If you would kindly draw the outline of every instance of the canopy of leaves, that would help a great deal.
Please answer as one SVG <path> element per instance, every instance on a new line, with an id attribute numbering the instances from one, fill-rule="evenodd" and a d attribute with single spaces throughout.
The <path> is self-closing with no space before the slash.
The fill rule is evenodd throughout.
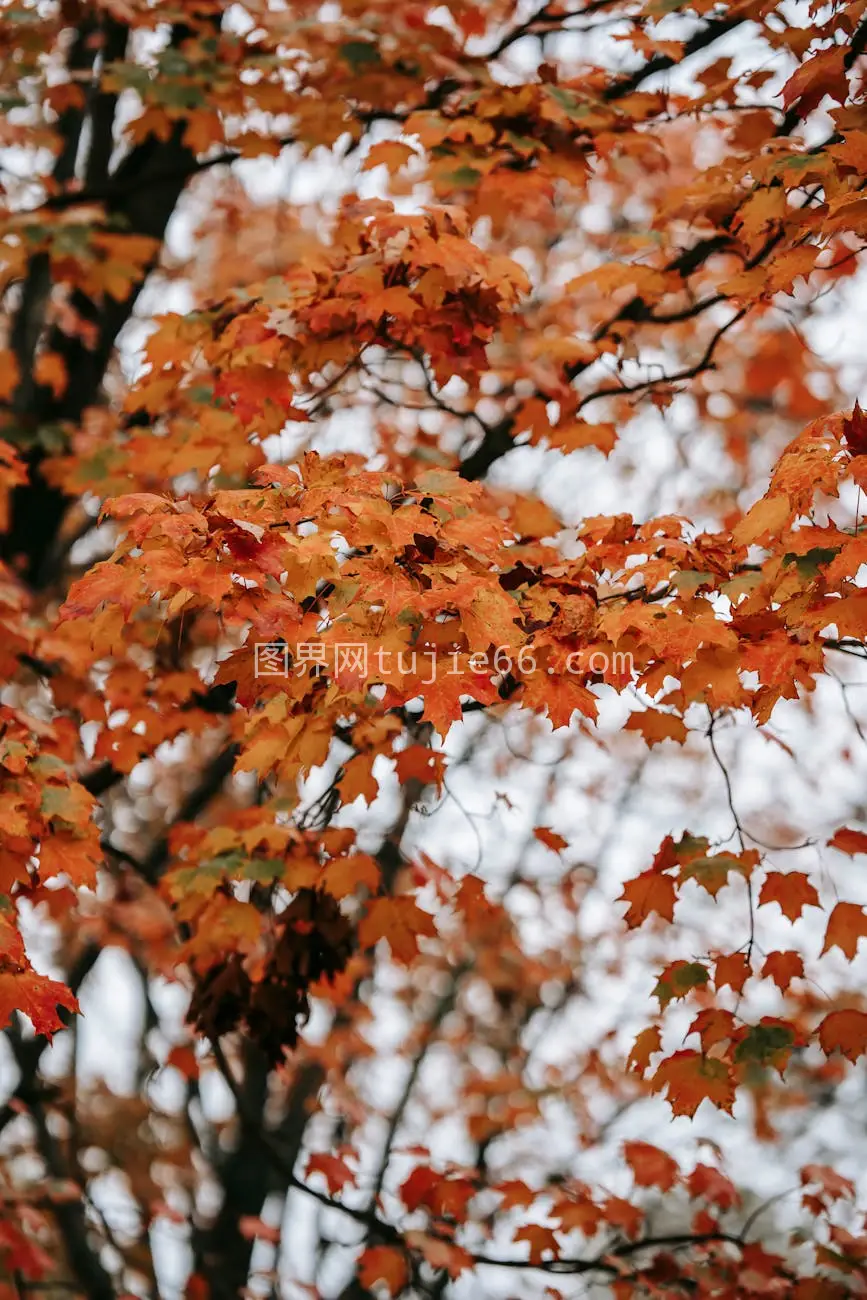
<path id="1" fill-rule="evenodd" d="M 802 1214 L 772 1231 L 735 1181 L 722 1135 L 751 1127 L 755 1142 L 778 1143 L 795 1110 L 811 1117 L 857 1081 L 867 1043 L 861 940 L 867 936 L 864 806 L 846 793 L 863 733 L 842 667 L 867 654 L 866 419 L 832 350 L 812 347 L 818 326 L 849 311 L 867 238 L 867 4 L 599 0 L 220 3 L 215 0 L 9 0 L 0 6 L 0 625 L 0 1009 L 11 1076 L 1 1113 L 0 1295 L 325 1297 L 566 1296 L 570 1277 L 603 1281 L 613 1297 L 844 1297 L 867 1292 L 867 1232 L 855 1182 L 818 1158 L 799 1170 Z M 613 885 L 606 843 L 559 820 L 558 770 L 618 829 L 656 751 L 697 796 L 682 818 L 660 799 Z M 123 1086 L 86 1072 L 87 993 L 120 968 L 141 1010 Z M 790 761 L 800 822 L 760 799 L 761 766 L 750 769 L 745 813 L 728 743 L 737 729 Z M 659 1114 L 716 1123 L 697 1163 L 669 1146 Z M 821 790 L 809 784 L 813 724 L 834 747 Z M 301 1199 L 323 1211 L 307 1249 L 287 1205 Z M 848 740 L 820 721 L 833 685 L 843 693 Z M 465 808 L 453 784 L 481 755 L 486 766 Z M 628 1012 L 605 1020 L 605 990 L 629 984 Z M 602 753 L 625 781 L 620 802 L 594 766 Z M 521 763 L 547 771 L 536 807 Z M 566 492 L 538 488 L 551 464 Z"/>

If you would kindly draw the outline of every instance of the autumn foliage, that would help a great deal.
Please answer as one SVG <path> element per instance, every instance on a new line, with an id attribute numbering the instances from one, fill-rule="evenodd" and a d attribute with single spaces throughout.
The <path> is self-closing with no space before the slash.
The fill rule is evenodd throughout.
<path id="1" fill-rule="evenodd" d="M 0 1024 L 6 1029 L 0 1121 L 0 1296 L 369 1298 L 572 1297 L 582 1278 L 608 1296 L 835 1299 L 867 1294 L 867 1207 L 849 1102 L 864 1097 L 867 813 L 858 661 L 867 656 L 867 417 L 856 400 L 864 328 L 859 257 L 867 243 L 867 3 L 444 0 L 216 4 L 215 0 L 8 0 L 0 6 L 0 288 Z"/>

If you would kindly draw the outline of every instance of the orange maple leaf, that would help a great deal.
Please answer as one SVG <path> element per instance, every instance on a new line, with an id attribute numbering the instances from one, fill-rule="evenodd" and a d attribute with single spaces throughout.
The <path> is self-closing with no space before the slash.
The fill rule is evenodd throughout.
<path id="1" fill-rule="evenodd" d="M 700 1037 L 703 1053 L 708 1054 L 715 1045 L 733 1039 L 736 1033 L 736 1024 L 732 1012 L 718 1007 L 709 1007 L 699 1013 L 689 1026 L 686 1037 L 695 1032 Z"/>
<path id="2" fill-rule="evenodd" d="M 859 1057 L 867 1052 L 867 1013 L 852 1009 L 832 1012 L 824 1018 L 819 1027 L 818 1038 L 823 1051 L 829 1056 L 837 1050 L 854 1063 Z"/>
<path id="3" fill-rule="evenodd" d="M 653 746 L 671 739 L 682 746 L 687 737 L 687 729 L 682 719 L 675 714 L 666 713 L 653 709 L 632 712 L 624 726 L 625 731 L 638 731 L 648 746 Z"/>
<path id="4" fill-rule="evenodd" d="M 651 1081 L 651 1091 L 665 1093 L 674 1114 L 692 1117 L 703 1100 L 708 1100 L 721 1109 L 731 1114 L 735 1098 L 735 1086 L 730 1067 L 723 1061 L 706 1057 L 701 1053 L 690 1050 L 682 1050 L 663 1060 L 658 1067 Z"/>
<path id="5" fill-rule="evenodd" d="M 627 1068 L 631 1071 L 644 1074 L 649 1067 L 650 1059 L 653 1054 L 661 1050 L 661 1033 L 658 1026 L 648 1026 L 637 1035 L 627 1061 Z"/>
<path id="6" fill-rule="evenodd" d="M 841 902 L 834 907 L 828 921 L 822 953 L 828 952 L 832 947 L 838 947 L 850 961 L 855 958 L 860 938 L 867 937 L 867 914 L 861 905 Z"/>
<path id="7" fill-rule="evenodd" d="M 433 936 L 436 932 L 433 915 L 419 908 L 412 898 L 405 896 L 375 898 L 368 903 L 367 911 L 358 924 L 358 939 L 362 948 L 372 948 L 382 939 L 388 943 L 394 959 L 408 966 L 418 952 L 418 937 L 423 936 Z"/>
<path id="8" fill-rule="evenodd" d="M 861 854 L 867 854 L 867 832 L 844 827 L 837 830 L 834 835 L 828 842 L 828 847 L 836 849 L 848 855 L 853 856 Z"/>
<path id="9" fill-rule="evenodd" d="M 788 951 L 776 951 L 769 953 L 761 971 L 761 977 L 772 979 L 782 991 L 786 990 L 794 978 L 800 978 L 804 976 L 804 967 L 803 960 L 798 952 Z"/>
<path id="10" fill-rule="evenodd" d="M 337 899 L 342 899 L 355 892 L 362 885 L 372 892 L 380 887 L 380 869 L 375 859 L 369 854 L 358 853 L 352 855 L 333 858 L 324 868 L 320 882 L 320 887 Z"/>
<path id="11" fill-rule="evenodd" d="M 527 1242 L 529 1246 L 529 1259 L 531 1264 L 541 1264 L 547 1252 L 555 1257 L 559 1254 L 559 1244 L 555 1230 L 549 1226 L 533 1223 L 525 1225 L 517 1230 L 512 1239 L 516 1242 Z"/>
<path id="12" fill-rule="evenodd" d="M 533 829 L 533 833 L 535 838 L 554 852 L 558 853 L 568 847 L 568 842 L 564 837 L 547 827 L 540 826 Z"/>
<path id="13" fill-rule="evenodd" d="M 714 980 L 715 985 L 718 990 L 726 986 L 731 987 L 736 993 L 740 993 L 752 972 L 749 960 L 745 953 L 738 952 L 718 956 L 715 963 Z"/>
<path id="14" fill-rule="evenodd" d="M 396 756 L 395 762 L 398 779 L 402 785 L 413 779 L 424 786 L 434 785 L 439 793 L 441 789 L 446 767 L 446 759 L 443 753 L 432 750 L 423 744 L 409 745 Z"/>
<path id="15" fill-rule="evenodd" d="M 670 1156 L 656 1146 L 640 1141 L 626 1141 L 623 1147 L 624 1156 L 633 1173 L 636 1185 L 644 1187 L 657 1187 L 664 1192 L 671 1189 L 679 1179 L 680 1171 L 677 1162 Z"/>
<path id="16" fill-rule="evenodd" d="M 762 886 L 758 901 L 760 906 L 774 902 L 778 903 L 784 915 L 791 921 L 797 920 L 806 906 L 820 907 L 819 896 L 806 874 L 799 872 L 769 872 Z"/>
<path id="17" fill-rule="evenodd" d="M 626 925 L 631 929 L 640 926 L 654 912 L 664 920 L 672 922 L 677 894 L 675 880 L 651 868 L 624 884 L 623 890 L 617 901 L 629 903 L 628 910 L 624 918 Z"/>
<path id="18" fill-rule="evenodd" d="M 64 984 L 38 973 L 30 968 L 18 970 L 0 970 L 0 1029 L 9 1023 L 14 1012 L 21 1011 L 29 1018 L 36 1033 L 41 1034 L 50 1039 L 55 1031 L 64 1027 L 64 1022 L 58 1011 L 60 1006 L 71 1012 L 79 1011 L 77 999 Z"/>
<path id="19" fill-rule="evenodd" d="M 699 1163 L 686 1179 L 690 1196 L 694 1198 L 704 1198 L 724 1211 L 740 1204 L 741 1200 L 740 1194 L 730 1179 L 720 1171 L 714 1167 Z"/>
<path id="20" fill-rule="evenodd" d="M 845 57 L 845 46 L 838 45 L 820 52 L 801 64 L 785 84 L 781 93 L 783 105 L 787 109 L 797 102 L 799 115 L 803 117 L 820 103 L 826 95 L 842 103 L 847 93 L 847 83 Z"/>
<path id="21" fill-rule="evenodd" d="M 405 1234 L 406 1243 L 411 1249 L 419 1251 L 431 1268 L 446 1271 L 453 1280 L 474 1266 L 473 1256 L 464 1248 L 454 1243 L 443 1240 L 420 1231 L 413 1230 Z"/>
<path id="22" fill-rule="evenodd" d="M 397 1296 L 403 1291 L 409 1278 L 409 1266 L 405 1252 L 400 1248 L 388 1246 L 371 1246 L 364 1250 L 358 1260 L 356 1273 L 359 1283 L 367 1290 L 372 1290 L 376 1284 L 383 1283 L 388 1289 L 391 1296 Z"/>

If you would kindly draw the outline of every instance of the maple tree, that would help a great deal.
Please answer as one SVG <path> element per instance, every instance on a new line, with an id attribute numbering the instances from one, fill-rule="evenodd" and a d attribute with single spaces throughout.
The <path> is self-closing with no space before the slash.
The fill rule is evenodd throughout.
<path id="1" fill-rule="evenodd" d="M 867 1054 L 861 870 L 867 847 L 856 687 L 867 648 L 866 425 L 842 346 L 821 346 L 830 323 L 858 332 L 859 257 L 867 241 L 867 4 L 465 0 L 221 5 L 213 0 L 5 0 L 0 9 L 2 315 L 0 365 L 0 1020 L 5 1027 L 0 1295 L 369 1297 L 572 1296 L 583 1278 L 612 1296 L 843 1297 L 867 1293 L 866 1207 L 850 1165 L 800 1141 L 830 1105 L 842 1127 Z M 775 1161 L 790 1174 L 787 1211 L 749 1180 Z"/>

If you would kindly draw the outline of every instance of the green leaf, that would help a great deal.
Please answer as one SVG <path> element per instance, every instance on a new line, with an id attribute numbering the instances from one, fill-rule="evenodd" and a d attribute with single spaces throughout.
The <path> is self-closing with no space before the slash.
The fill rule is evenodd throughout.
<path id="1" fill-rule="evenodd" d="M 242 871 L 248 860 L 245 854 L 239 849 L 232 849 L 200 864 L 199 869 L 215 870 L 224 875 L 231 875 Z"/>
<path id="2" fill-rule="evenodd" d="M 272 883 L 281 879 L 285 875 L 286 865 L 282 859 L 253 859 L 245 863 L 242 873 L 244 879 L 262 883 Z"/>
<path id="3" fill-rule="evenodd" d="M 475 186 L 482 177 L 482 173 L 476 169 L 468 165 L 464 165 L 454 171 L 447 174 L 445 179 L 454 184 L 467 187 Z"/>
<path id="4" fill-rule="evenodd" d="M 729 874 L 736 873 L 747 879 L 756 863 L 749 861 L 745 861 L 729 852 L 693 858 L 680 869 L 680 880 L 692 879 L 714 898 L 727 883 Z"/>
<path id="5" fill-rule="evenodd" d="M 763 1065 L 773 1065 L 778 1054 L 789 1050 L 794 1042 L 794 1034 L 792 1030 L 780 1025 L 753 1025 L 735 1049 L 734 1058 L 737 1063 L 751 1062 Z"/>
<path id="6" fill-rule="evenodd" d="M 674 852 L 678 859 L 685 857 L 706 854 L 709 847 L 709 842 L 707 838 L 694 836 L 688 832 L 684 832 L 680 840 L 674 844 Z"/>
<path id="7" fill-rule="evenodd" d="M 840 548 L 813 548 L 804 554 L 786 553 L 783 558 L 784 567 L 795 563 L 800 577 L 807 579 L 814 579 L 818 574 L 820 568 L 832 562 L 839 552 Z"/>
<path id="8" fill-rule="evenodd" d="M 695 988 L 702 987 L 708 983 L 710 978 L 708 970 L 699 963 L 683 963 L 667 970 L 654 989 L 653 994 L 663 1007 L 673 999 L 682 998 Z"/>

